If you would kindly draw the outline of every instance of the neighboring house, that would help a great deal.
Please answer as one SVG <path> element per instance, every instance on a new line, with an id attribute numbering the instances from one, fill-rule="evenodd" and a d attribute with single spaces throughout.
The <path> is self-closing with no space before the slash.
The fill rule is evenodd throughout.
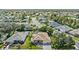
<path id="1" fill-rule="evenodd" d="M 36 20 L 35 16 L 33 19 L 32 17 L 31 25 L 33 25 L 34 27 L 34 25 L 38 27 L 39 28 L 43 27 L 42 26 L 42 24 L 37 20 Z"/>
<path id="2" fill-rule="evenodd" d="M 65 25 L 62 25 L 54 28 L 61 32 L 67 32 L 73 29 Z"/>
<path id="3" fill-rule="evenodd" d="M 33 31 L 32 26 L 28 25 L 26 26 L 25 26 L 24 30 L 27 31 L 32 31 L 32 29 Z"/>
<path id="4" fill-rule="evenodd" d="M 69 32 L 69 34 L 79 37 L 79 29 L 74 29 L 74 30 Z"/>
<path id="5" fill-rule="evenodd" d="M 7 39 L 5 43 L 12 44 L 13 44 L 16 43 L 14 44 L 21 43 L 23 44 L 27 35 L 30 33 L 26 31 L 27 32 L 15 32 L 12 36 Z"/>
<path id="6" fill-rule="evenodd" d="M 29 23 L 25 24 L 25 26 L 24 30 L 29 31 L 31 31 L 33 27 L 29 24 L 27 24 Z"/>
<path id="7" fill-rule="evenodd" d="M 41 23 L 45 23 L 47 20 L 43 15 L 39 15 L 38 18 Z"/>
<path id="8" fill-rule="evenodd" d="M 41 13 L 38 17 L 39 20 L 43 19 L 44 17 Z"/>
<path id="9" fill-rule="evenodd" d="M 47 19 L 45 18 L 41 18 L 40 21 L 42 23 L 46 23 L 47 21 Z"/>
<path id="10" fill-rule="evenodd" d="M 49 21 L 49 26 L 53 27 L 57 27 L 61 25 L 60 24 L 54 21 Z"/>
<path id="11" fill-rule="evenodd" d="M 37 45 L 40 45 L 47 44 L 47 45 L 51 43 L 51 39 L 50 38 L 46 32 L 38 32 L 37 34 L 33 34 L 32 39 L 31 37 L 31 42 Z"/>
<path id="12" fill-rule="evenodd" d="M 46 19 L 42 19 L 40 22 L 42 23 L 46 23 L 47 22 Z"/>
<path id="13" fill-rule="evenodd" d="M 52 34 L 53 35 L 59 35 L 63 32 L 57 31 L 59 30 L 54 30 Z"/>

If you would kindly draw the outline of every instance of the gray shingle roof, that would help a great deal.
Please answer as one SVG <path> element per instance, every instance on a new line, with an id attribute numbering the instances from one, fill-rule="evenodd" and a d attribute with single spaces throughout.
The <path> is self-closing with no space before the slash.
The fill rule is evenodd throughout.
<path id="1" fill-rule="evenodd" d="M 60 24 L 54 21 L 49 21 L 49 25 L 53 27 L 57 27 L 61 25 Z"/>
<path id="2" fill-rule="evenodd" d="M 73 29 L 65 25 L 63 25 L 61 26 L 55 27 L 56 29 L 62 32 L 66 32 L 71 30 Z"/>
<path id="3" fill-rule="evenodd" d="M 15 39 L 17 41 L 23 41 L 24 43 L 26 36 L 27 36 L 29 32 L 16 32 L 16 33 L 11 36 L 11 37 L 6 40 L 6 42 L 13 43 L 14 43 Z"/>
<path id="4" fill-rule="evenodd" d="M 69 32 L 70 34 L 75 36 L 79 36 L 79 29 L 74 29 L 74 30 Z"/>

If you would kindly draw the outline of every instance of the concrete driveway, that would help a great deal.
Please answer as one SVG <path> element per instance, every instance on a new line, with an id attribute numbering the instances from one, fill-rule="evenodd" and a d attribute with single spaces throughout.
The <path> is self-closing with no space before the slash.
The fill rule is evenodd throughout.
<path id="1" fill-rule="evenodd" d="M 43 45 L 43 50 L 52 50 L 51 45 Z"/>

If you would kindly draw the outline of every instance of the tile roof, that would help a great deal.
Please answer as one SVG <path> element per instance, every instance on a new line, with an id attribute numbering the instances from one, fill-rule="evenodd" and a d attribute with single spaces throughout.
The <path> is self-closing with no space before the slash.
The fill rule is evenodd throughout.
<path id="1" fill-rule="evenodd" d="M 50 40 L 50 39 L 47 33 L 45 32 L 40 32 L 36 34 L 33 34 L 32 39 L 33 40 Z"/>

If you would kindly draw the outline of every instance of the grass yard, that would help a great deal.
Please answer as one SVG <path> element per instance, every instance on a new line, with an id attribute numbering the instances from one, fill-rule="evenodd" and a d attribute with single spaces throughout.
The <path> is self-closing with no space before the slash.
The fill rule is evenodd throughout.
<path id="1" fill-rule="evenodd" d="M 0 48 L 4 47 L 3 46 L 3 44 L 0 44 Z"/>
<path id="2" fill-rule="evenodd" d="M 41 49 L 43 48 L 35 45 L 32 45 L 31 43 L 31 39 L 33 32 L 34 31 L 30 32 L 28 36 L 26 38 L 25 43 L 20 46 L 21 49 Z"/>
<path id="3" fill-rule="evenodd" d="M 33 32 L 30 32 L 28 36 L 27 36 L 25 41 L 24 44 L 23 44 L 19 47 L 22 49 L 29 49 L 30 47 L 30 40 Z"/>
<path id="4" fill-rule="evenodd" d="M 21 44 L 21 49 L 26 49 L 30 48 L 30 40 L 29 35 L 26 39 L 25 43 L 22 45 Z"/>

